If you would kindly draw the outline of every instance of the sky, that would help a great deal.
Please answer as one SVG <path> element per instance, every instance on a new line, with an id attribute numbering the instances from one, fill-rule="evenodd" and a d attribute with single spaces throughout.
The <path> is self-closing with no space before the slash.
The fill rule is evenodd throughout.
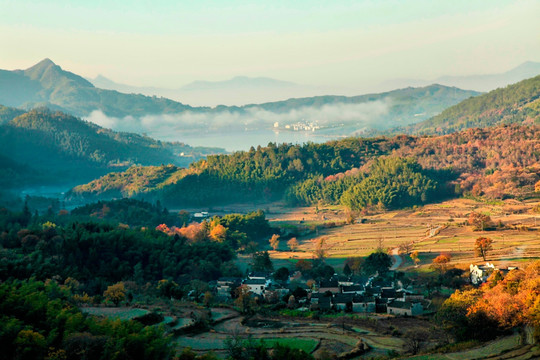
<path id="1" fill-rule="evenodd" d="M 0 68 L 10 70 L 30 67 L 44 58 L 49 58 L 65 69 L 90 78 L 101 74 L 117 82 L 139 86 L 178 87 L 196 80 L 221 81 L 237 76 L 262 76 L 309 85 L 365 89 L 387 80 L 396 78 L 433 79 L 445 75 L 461 75 L 501 73 L 527 61 L 540 61 L 540 0 L 443 1 L 427 0 L 389 1 L 383 0 L 331 1 L 303 0 L 238 1 L 186 1 L 132 0 L 126 1 L 0 0 Z"/>

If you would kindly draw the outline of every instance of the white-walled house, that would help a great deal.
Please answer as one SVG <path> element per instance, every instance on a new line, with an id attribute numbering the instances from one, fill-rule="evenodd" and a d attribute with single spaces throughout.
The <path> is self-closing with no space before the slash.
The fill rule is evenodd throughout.
<path id="1" fill-rule="evenodd" d="M 419 302 L 397 301 L 392 301 L 387 304 L 387 313 L 394 315 L 403 315 L 414 316 L 423 314 L 423 305 Z"/>
<path id="2" fill-rule="evenodd" d="M 257 295 L 263 295 L 264 291 L 265 290 L 267 281 L 264 279 L 247 279 L 242 283 L 248 287 L 250 292 Z"/>

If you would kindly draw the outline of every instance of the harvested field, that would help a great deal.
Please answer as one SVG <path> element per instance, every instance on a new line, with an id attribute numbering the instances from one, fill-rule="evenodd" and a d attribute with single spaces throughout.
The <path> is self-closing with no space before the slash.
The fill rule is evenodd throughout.
<path id="1" fill-rule="evenodd" d="M 495 242 L 487 260 L 499 266 L 512 265 L 516 263 L 523 264 L 540 258 L 540 214 L 534 213 L 532 209 L 538 205 L 538 201 L 520 202 L 513 200 L 502 201 L 491 204 L 467 199 L 456 199 L 437 204 L 427 205 L 414 210 L 401 210 L 361 217 L 361 221 L 351 225 L 322 229 L 313 234 L 298 238 L 301 246 L 293 252 L 286 248 L 286 242 L 282 241 L 277 251 L 270 250 L 271 257 L 278 263 L 282 264 L 299 259 L 313 259 L 315 249 L 321 238 L 325 240 L 325 248 L 331 265 L 340 265 L 345 258 L 357 256 L 366 256 L 375 250 L 379 245 L 392 249 L 403 243 L 414 243 L 414 249 L 420 252 L 421 267 L 430 264 L 432 259 L 442 252 L 451 253 L 453 263 L 465 267 L 472 263 L 484 262 L 474 254 L 474 243 L 477 238 L 483 236 L 490 238 Z M 491 231 L 475 231 L 466 223 L 469 215 L 473 211 L 489 215 L 495 224 L 501 223 L 504 227 Z M 296 219 L 291 211 L 275 222 L 281 225 L 285 220 L 292 223 L 298 219 L 314 217 L 314 210 L 310 213 L 305 207 L 296 211 Z M 412 267 L 414 263 L 405 255 L 403 267 Z M 309 221 L 304 221 L 302 225 L 309 226 Z"/>

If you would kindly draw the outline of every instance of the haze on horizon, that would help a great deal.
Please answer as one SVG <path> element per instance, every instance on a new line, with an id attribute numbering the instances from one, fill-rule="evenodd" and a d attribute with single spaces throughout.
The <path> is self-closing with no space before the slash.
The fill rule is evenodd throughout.
<path id="1" fill-rule="evenodd" d="M 92 79 L 100 74 L 119 83 L 140 86 L 176 88 L 196 80 L 223 81 L 237 76 L 268 77 L 348 95 L 379 91 L 382 83 L 401 78 L 430 80 L 445 75 L 462 75 L 502 73 L 526 61 L 540 61 L 540 23 L 536 20 L 540 10 L 540 1 L 515 0 L 436 2 L 426 0 L 400 1 L 298 1 L 293 3 L 282 1 L 206 1 L 190 2 L 158 1 L 150 3 L 145 1 L 76 1 L 68 2 L 57 0 L 35 1 L 0 1 L 0 37 L 3 47 L 0 69 L 24 69 L 47 57 L 68 70 Z"/>

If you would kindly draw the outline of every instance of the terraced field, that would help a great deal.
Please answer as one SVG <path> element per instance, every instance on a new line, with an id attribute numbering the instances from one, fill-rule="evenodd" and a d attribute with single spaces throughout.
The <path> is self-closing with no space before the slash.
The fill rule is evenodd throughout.
<path id="1" fill-rule="evenodd" d="M 474 255 L 474 242 L 478 237 L 485 236 L 494 240 L 493 249 L 490 253 L 487 260 L 499 266 L 512 265 L 522 266 L 526 263 L 540 258 L 540 214 L 534 212 L 533 208 L 539 204 L 537 200 L 523 203 L 512 200 L 490 204 L 464 199 L 459 199 L 436 204 L 427 205 L 418 209 L 394 211 L 362 217 L 362 223 L 358 222 L 354 224 L 319 230 L 313 234 L 299 238 L 300 246 L 294 253 L 287 249 L 284 240 L 277 251 L 270 251 L 271 257 L 280 264 L 286 261 L 314 258 L 314 249 L 323 237 L 327 254 L 333 265 L 339 265 L 346 257 L 365 256 L 374 251 L 379 245 L 391 249 L 403 243 L 414 243 L 414 249 L 420 251 L 421 267 L 431 264 L 432 259 L 442 252 L 450 253 L 454 264 L 465 267 L 472 263 L 479 263 L 484 261 Z M 493 231 L 474 231 L 466 223 L 469 214 L 473 211 L 490 215 L 494 223 L 502 223 L 507 228 Z M 317 215 L 313 209 L 303 208 L 296 213 L 296 221 L 292 212 L 282 217 L 276 217 L 275 222 L 280 224 L 287 223 L 308 226 L 312 223 L 320 222 L 320 211 Z M 331 214 L 337 219 L 346 217 L 343 211 L 332 210 Z M 412 261 L 405 255 L 402 268 L 413 266 Z"/>
<path id="2" fill-rule="evenodd" d="M 225 355 L 226 339 L 235 336 L 245 339 L 249 337 L 257 341 L 264 341 L 270 348 L 273 344 L 280 343 L 292 347 L 301 349 L 309 353 L 314 353 L 321 349 L 330 349 L 334 352 L 339 353 L 348 352 L 357 346 L 361 340 L 372 348 L 370 354 L 386 354 L 391 350 L 399 351 L 403 348 L 404 340 L 394 337 L 381 335 L 362 329 L 345 327 L 327 322 L 313 322 L 308 319 L 304 320 L 278 321 L 269 320 L 267 324 L 262 323 L 255 327 L 241 324 L 241 318 L 237 317 L 220 323 L 212 327 L 210 331 L 189 336 L 181 336 L 176 339 L 178 348 L 190 347 L 196 351 L 212 351 L 219 355 Z"/>

